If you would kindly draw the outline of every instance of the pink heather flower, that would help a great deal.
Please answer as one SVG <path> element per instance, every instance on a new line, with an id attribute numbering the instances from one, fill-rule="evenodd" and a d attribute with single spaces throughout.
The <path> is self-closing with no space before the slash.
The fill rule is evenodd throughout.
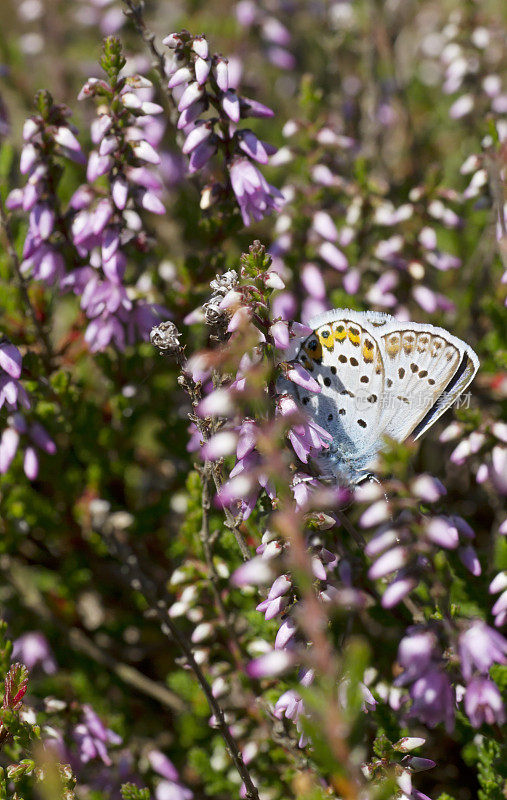
<path id="1" fill-rule="evenodd" d="M 313 229 L 321 236 L 328 241 L 333 242 L 338 241 L 338 232 L 334 223 L 330 215 L 324 211 L 317 211 L 313 218 L 312 225 Z"/>
<path id="2" fill-rule="evenodd" d="M 183 84 L 188 84 L 192 79 L 192 71 L 187 65 L 176 70 L 173 74 L 169 80 L 168 84 L 168 88 L 172 89 Z"/>
<path id="3" fill-rule="evenodd" d="M 275 346 L 280 349 L 286 349 L 289 345 L 289 330 L 287 322 L 283 321 L 280 321 L 275 323 L 271 326 L 269 330 L 274 342 Z"/>
<path id="4" fill-rule="evenodd" d="M 254 449 L 257 440 L 258 430 L 256 424 L 251 420 L 246 419 L 242 424 L 239 433 L 236 454 L 238 459 L 242 459 Z"/>
<path id="5" fill-rule="evenodd" d="M 30 671 L 39 664 L 44 673 L 49 674 L 54 674 L 57 670 L 57 665 L 46 638 L 40 631 L 32 631 L 24 634 L 14 641 L 12 655 L 13 661 L 21 661 L 27 668 Z"/>
<path id="6" fill-rule="evenodd" d="M 239 147 L 251 158 L 262 164 L 267 164 L 270 156 L 276 150 L 258 139 L 252 131 L 246 129 L 238 132 Z"/>
<path id="7" fill-rule="evenodd" d="M 38 474 L 39 465 L 37 453 L 33 447 L 30 446 L 26 448 L 24 455 L 23 466 L 26 477 L 30 480 L 35 480 Z"/>
<path id="8" fill-rule="evenodd" d="M 188 84 L 180 98 L 178 105 L 178 110 L 180 113 L 190 107 L 194 103 L 202 98 L 204 91 L 203 87 L 196 82 L 193 82 Z"/>
<path id="9" fill-rule="evenodd" d="M 0 474 L 4 474 L 9 468 L 13 460 L 16 453 L 19 441 L 19 434 L 12 428 L 6 428 L 2 433 L 0 441 Z"/>
<path id="10" fill-rule="evenodd" d="M 266 677 L 277 677 L 287 671 L 294 664 L 294 656 L 291 652 L 284 650 L 273 650 L 250 662 L 247 666 L 247 672 L 250 677 L 258 679 Z"/>
<path id="11" fill-rule="evenodd" d="M 24 388 L 17 380 L 13 379 L 6 373 L 0 375 L 0 409 L 5 405 L 10 409 L 15 409 L 19 405 L 26 409 L 30 409 L 30 401 Z"/>
<path id="12" fill-rule="evenodd" d="M 155 789 L 155 796 L 156 800 L 191 800 L 193 797 L 193 792 L 188 788 L 177 782 L 162 780 L 157 785 Z"/>
<path id="13" fill-rule="evenodd" d="M 471 678 L 475 669 L 486 675 L 494 663 L 507 664 L 507 640 L 498 632 L 486 625 L 483 621 L 478 620 L 473 622 L 467 630 L 459 636 L 459 651 L 463 675 L 467 681 Z"/>
<path id="14" fill-rule="evenodd" d="M 20 352 L 14 345 L 5 341 L 0 344 L 0 368 L 6 372 L 12 378 L 17 379 L 21 376 L 22 360 Z"/>
<path id="15" fill-rule="evenodd" d="M 375 580 L 386 576 L 396 571 L 405 565 L 408 557 L 408 552 L 406 548 L 402 547 L 396 547 L 382 554 L 369 569 L 368 575 L 371 580 Z"/>
<path id="16" fill-rule="evenodd" d="M 231 394 L 227 389 L 221 388 L 213 391 L 198 404 L 196 411 L 198 415 L 202 417 L 215 416 L 230 416 L 234 411 L 234 405 Z"/>
<path id="17" fill-rule="evenodd" d="M 459 543 L 459 535 L 456 527 L 443 517 L 435 517 L 428 521 L 425 528 L 426 534 L 430 540 L 439 546 L 448 549 L 456 549 Z"/>
<path id="18" fill-rule="evenodd" d="M 228 89 L 222 96 L 222 108 L 229 118 L 235 123 L 239 122 L 240 116 L 240 103 L 237 94 L 232 89 Z"/>
<path id="19" fill-rule="evenodd" d="M 404 671 L 400 676 L 395 679 L 395 685 L 404 685 L 413 681 L 428 669 L 432 661 L 434 655 L 436 644 L 436 639 L 433 633 L 429 631 L 419 631 L 415 629 L 409 629 L 409 633 L 400 641 L 398 652 L 397 661 Z"/>
<path id="20" fill-rule="evenodd" d="M 420 475 L 411 483 L 411 488 L 414 495 L 424 501 L 430 503 L 434 503 L 442 496 L 446 494 L 446 490 L 441 481 L 429 475 Z"/>
<path id="21" fill-rule="evenodd" d="M 474 727 L 477 728 L 486 723 L 490 725 L 498 724 L 502 726 L 505 721 L 505 711 L 501 695 L 495 683 L 488 678 L 478 677 L 474 677 L 469 683 L 466 689 L 464 703 L 466 713 Z"/>
<path id="22" fill-rule="evenodd" d="M 482 572 L 482 568 L 476 551 L 474 547 L 470 545 L 458 548 L 458 556 L 465 567 L 476 577 L 480 576 Z"/>
<path id="23" fill-rule="evenodd" d="M 284 649 L 293 639 L 296 633 L 297 629 L 295 622 L 291 617 L 287 617 L 281 625 L 276 636 L 274 645 L 275 649 Z"/>
<path id="24" fill-rule="evenodd" d="M 270 118 L 274 116 L 274 111 L 258 101 L 249 98 L 243 97 L 240 97 L 241 113 L 242 118 L 243 117 Z"/>
<path id="25" fill-rule="evenodd" d="M 454 729 L 455 703 L 455 695 L 449 679 L 443 671 L 436 667 L 432 667 L 423 675 L 415 680 L 410 689 L 410 695 L 412 702 L 409 714 L 430 727 L 434 727 L 441 722 L 444 722 L 448 733 Z"/>
<path id="26" fill-rule="evenodd" d="M 392 529 L 380 529 L 365 546 L 364 551 L 367 556 L 372 557 L 377 556 L 393 545 L 397 544 L 397 532 Z"/>
<path id="27" fill-rule="evenodd" d="M 385 608 L 392 608 L 400 602 L 417 586 L 418 582 L 415 578 L 409 577 L 405 577 L 401 578 L 398 578 L 387 587 L 382 596 L 381 605 Z"/>
<path id="28" fill-rule="evenodd" d="M 337 270 L 342 272 L 346 270 L 348 266 L 348 260 L 341 250 L 340 250 L 333 244 L 329 241 L 327 241 L 322 243 L 318 249 L 319 255 L 332 267 Z"/>
<path id="29" fill-rule="evenodd" d="M 217 84 L 219 88 L 222 92 L 227 92 L 229 88 L 229 84 L 228 65 L 227 60 L 219 56 L 215 61 L 214 71 Z"/>
<path id="30" fill-rule="evenodd" d="M 198 146 L 208 139 L 212 132 L 211 124 L 206 122 L 200 121 L 191 129 L 186 138 L 182 148 L 182 152 L 188 155 Z"/>
<path id="31" fill-rule="evenodd" d="M 291 600 L 287 597 L 280 596 L 272 600 L 266 599 L 256 606 L 256 610 L 264 613 L 266 621 L 269 621 L 282 613 Z"/>
<path id="32" fill-rule="evenodd" d="M 293 362 L 286 374 L 286 377 L 291 381 L 310 391 L 317 393 L 321 393 L 321 387 L 305 368 L 298 362 Z"/>
<path id="33" fill-rule="evenodd" d="M 326 297 L 326 289 L 324 280 L 321 271 L 317 265 L 313 263 L 306 263 L 301 270 L 301 281 L 307 293 L 315 299 L 323 301 Z"/>
<path id="34" fill-rule="evenodd" d="M 193 149 L 190 155 L 189 164 L 189 173 L 193 174 L 205 166 L 216 151 L 217 147 L 215 138 L 214 137 L 204 141 Z"/>
<path id="35" fill-rule="evenodd" d="M 238 439 L 237 433 L 230 431 L 220 431 L 212 437 L 202 448 L 202 455 L 204 459 L 215 460 L 231 454 L 235 452 Z"/>
<path id="36" fill-rule="evenodd" d="M 111 766 L 112 762 L 108 754 L 107 745 L 119 745 L 122 741 L 121 737 L 111 730 L 106 728 L 98 716 L 89 705 L 84 705 L 82 709 L 83 716 L 82 721 L 75 727 L 73 735 L 75 741 L 78 746 L 78 757 L 83 764 L 95 758 L 100 758 L 106 766 Z"/>
<path id="37" fill-rule="evenodd" d="M 269 562 L 264 559 L 259 555 L 241 565 L 233 574 L 231 578 L 233 584 L 237 586 L 251 586 L 269 584 L 273 579 L 274 574 Z"/>
<path id="38" fill-rule="evenodd" d="M 360 527 L 367 528 L 380 524 L 390 518 L 390 510 L 388 504 L 385 500 L 378 500 L 365 510 L 359 520 Z"/>
<path id="39" fill-rule="evenodd" d="M 490 477 L 497 490 L 503 495 L 507 497 L 507 447 L 502 447 L 498 445 L 493 448 L 491 456 Z"/>
<path id="40" fill-rule="evenodd" d="M 232 187 L 237 199 L 245 226 L 249 225 L 254 221 L 259 221 L 273 210 L 278 211 L 282 208 L 283 197 L 279 190 L 267 183 L 264 177 L 256 167 L 246 158 L 236 157 L 230 168 L 230 177 Z"/>

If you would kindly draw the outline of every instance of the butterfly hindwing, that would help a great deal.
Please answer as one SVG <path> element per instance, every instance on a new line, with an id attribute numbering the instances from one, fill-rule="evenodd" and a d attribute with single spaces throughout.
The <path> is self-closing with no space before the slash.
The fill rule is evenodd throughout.
<path id="1" fill-rule="evenodd" d="M 477 357 L 467 345 L 443 329 L 416 323 L 394 323 L 381 333 L 380 342 L 386 366 L 386 383 L 385 408 L 379 423 L 382 433 L 401 442 L 411 434 L 417 438 L 446 411 L 472 379 L 478 367 Z"/>

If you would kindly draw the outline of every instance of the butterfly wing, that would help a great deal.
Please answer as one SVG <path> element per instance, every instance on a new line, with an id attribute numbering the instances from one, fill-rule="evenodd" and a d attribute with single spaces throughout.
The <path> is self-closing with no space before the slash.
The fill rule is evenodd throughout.
<path id="1" fill-rule="evenodd" d="M 380 399 L 384 391 L 384 366 L 380 347 L 368 320 L 358 312 L 338 311 L 320 316 L 310 324 L 316 329 L 301 345 L 297 359 L 312 375 L 321 387 L 321 392 L 317 394 L 298 389 L 298 398 L 311 418 L 328 431 L 334 437 L 329 456 L 319 460 L 324 473 L 330 459 L 334 469 L 348 474 L 363 470 L 376 454 L 382 443 L 378 436 L 380 413 Z"/>
<path id="2" fill-rule="evenodd" d="M 410 435 L 419 438 L 452 404 L 467 387 L 476 373 L 479 366 L 478 358 L 470 347 L 441 328 L 417 323 L 401 323 L 393 321 L 379 331 L 379 341 L 386 370 L 386 391 L 379 426 L 383 434 L 401 442 Z"/>
<path id="3" fill-rule="evenodd" d="M 385 435 L 401 442 L 411 435 L 418 439 L 445 412 L 467 387 L 477 372 L 479 365 L 478 357 L 468 345 L 441 328 L 417 323 L 401 323 L 383 312 L 361 312 L 338 309 L 317 316 L 308 323 L 315 330 L 310 336 L 295 343 L 290 357 L 300 362 L 321 385 L 320 394 L 309 392 L 287 381 L 287 385 L 310 417 L 327 430 L 334 437 L 328 453 L 315 460 L 325 476 L 344 479 L 346 483 L 356 482 L 367 474 L 377 454 L 383 448 Z"/>

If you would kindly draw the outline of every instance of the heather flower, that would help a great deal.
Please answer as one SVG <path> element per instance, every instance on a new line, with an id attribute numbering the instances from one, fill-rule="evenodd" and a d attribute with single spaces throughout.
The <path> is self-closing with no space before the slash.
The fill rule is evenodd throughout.
<path id="1" fill-rule="evenodd" d="M 268 184 L 252 161 L 266 164 L 276 148 L 259 140 L 251 130 L 235 128 L 241 118 L 252 116 L 267 116 L 273 114 L 269 109 L 238 94 L 231 83 L 227 61 L 218 55 L 210 55 L 207 40 L 203 37 L 192 37 L 184 31 L 178 34 L 172 34 L 163 41 L 175 52 L 170 72 L 168 87 L 172 92 L 180 115 L 177 126 L 186 133 L 182 152 L 189 156 L 189 173 L 193 174 L 204 169 L 217 152 L 223 152 L 233 191 L 236 196 L 245 226 L 263 218 L 273 209 L 279 209 L 282 197 L 279 191 Z M 214 184 L 203 189 L 201 200 L 201 208 L 205 209 L 222 196 L 224 187 Z M 201 119 L 201 115 L 211 106 L 218 112 L 218 118 Z"/>
<path id="2" fill-rule="evenodd" d="M 502 635 L 488 626 L 483 622 L 478 620 L 472 623 L 465 632 L 460 635 L 459 642 L 459 649 L 462 671 L 466 680 L 470 680 L 475 669 L 483 674 L 487 674 L 493 663 L 507 664 L 507 642 Z"/>
<path id="3" fill-rule="evenodd" d="M 33 670 L 39 664 L 41 669 L 45 674 L 54 674 L 57 670 L 57 665 L 46 638 L 40 631 L 32 631 L 24 634 L 14 641 L 13 645 L 12 658 L 23 663 L 29 671 Z"/>
<path id="4" fill-rule="evenodd" d="M 161 752 L 157 750 L 151 750 L 148 755 L 149 762 L 153 770 L 157 773 L 162 776 L 163 780 L 158 783 L 155 789 L 155 796 L 157 800 L 190 800 L 193 796 L 193 792 L 189 789 L 180 783 L 178 772 L 170 760 Z"/>
<path id="5" fill-rule="evenodd" d="M 455 695 L 449 679 L 445 673 L 438 667 L 431 667 L 428 671 L 416 679 L 410 688 L 410 696 L 412 700 L 412 705 L 410 709 L 410 715 L 418 719 L 430 727 L 434 727 L 441 722 L 445 723 L 446 728 L 450 733 L 454 726 L 455 704 Z"/>
<path id="6" fill-rule="evenodd" d="M 276 677 L 286 672 L 291 667 L 294 662 L 294 656 L 289 652 L 285 650 L 272 650 L 249 663 L 247 667 L 247 671 L 250 676 L 258 679 L 266 677 Z"/>
<path id="7" fill-rule="evenodd" d="M 429 668 L 435 652 L 436 640 L 433 632 L 414 629 L 400 641 L 398 652 L 398 662 L 404 671 L 395 681 L 395 685 L 404 685 L 415 680 Z"/>
<path id="8" fill-rule="evenodd" d="M 273 210 L 277 211 L 281 209 L 283 197 L 279 190 L 269 184 L 260 172 L 251 162 L 244 158 L 235 157 L 230 168 L 230 174 L 231 184 L 239 205 L 244 224 L 248 226 L 254 221 L 259 221 Z"/>
<path id="9" fill-rule="evenodd" d="M 306 714 L 304 703 L 298 693 L 293 690 L 288 690 L 279 697 L 274 707 L 273 714 L 279 719 L 285 717 L 291 720 L 296 724 L 296 728 L 300 735 L 298 746 L 303 749 L 308 742 L 308 738 L 302 731 L 302 719 Z"/>
<path id="10" fill-rule="evenodd" d="M 467 685 L 464 701 L 465 711 L 473 726 L 477 728 L 486 723 L 490 725 L 496 724 L 501 725 L 505 722 L 505 711 L 503 702 L 499 691 L 495 683 L 488 678 L 478 677 L 474 677 Z"/>
<path id="11" fill-rule="evenodd" d="M 62 287 L 81 296 L 81 305 L 90 321 L 84 337 L 92 352 L 102 351 L 112 344 L 120 350 L 140 338 L 147 340 L 151 329 L 164 311 L 160 306 L 137 299 L 133 300 L 123 283 L 127 260 L 123 242 L 129 240 L 141 243 L 144 236 L 139 212 L 143 209 L 156 214 L 166 213 L 160 198 L 161 183 L 144 164 L 160 164 L 160 158 L 151 141 L 158 145 L 159 132 L 154 119 L 163 110 L 157 104 L 139 97 L 138 92 L 151 88 L 151 83 L 139 75 L 123 80 L 113 71 L 110 75 L 111 83 L 89 79 L 80 94 L 80 99 L 95 95 L 111 103 L 119 103 L 120 109 L 114 118 L 101 107 L 97 125 L 93 129 L 94 144 L 98 149 L 91 152 L 88 161 L 87 178 L 90 184 L 107 172 L 109 176 L 109 197 L 101 197 L 89 186 L 80 187 L 71 202 L 77 210 L 71 225 L 72 240 L 81 258 L 88 260 L 91 266 L 79 267 L 64 279 Z M 118 40 L 110 39 L 106 41 L 106 64 L 112 53 L 120 53 Z"/>
<path id="12" fill-rule="evenodd" d="M 84 705 L 82 709 L 82 721 L 74 728 L 73 737 L 78 747 L 78 756 L 81 763 L 85 764 L 92 759 L 96 758 L 100 758 L 106 766 L 111 766 L 112 762 L 108 752 L 108 745 L 119 745 L 122 741 L 121 737 L 108 728 L 106 728 L 98 716 L 89 705 Z"/>

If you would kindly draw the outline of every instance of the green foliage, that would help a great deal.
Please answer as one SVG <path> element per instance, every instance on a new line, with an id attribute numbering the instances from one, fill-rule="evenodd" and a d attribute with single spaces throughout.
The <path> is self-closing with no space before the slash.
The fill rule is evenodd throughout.
<path id="1" fill-rule="evenodd" d="M 150 800 L 150 794 L 149 789 L 145 788 L 140 788 L 131 783 L 127 783 L 122 785 L 121 789 L 121 793 L 123 800 Z"/>
<path id="2" fill-rule="evenodd" d="M 104 39 L 102 55 L 100 59 L 100 65 L 106 73 L 112 86 L 116 85 L 120 72 L 126 64 L 126 59 L 123 54 L 123 50 L 121 40 L 117 37 L 111 35 Z"/>
<path id="3" fill-rule="evenodd" d="M 502 753 L 502 746 L 497 742 L 491 739 L 485 739 L 479 747 L 477 768 L 480 787 L 478 794 L 479 800 L 504 800 L 507 786 L 507 751 L 504 746 Z"/>

